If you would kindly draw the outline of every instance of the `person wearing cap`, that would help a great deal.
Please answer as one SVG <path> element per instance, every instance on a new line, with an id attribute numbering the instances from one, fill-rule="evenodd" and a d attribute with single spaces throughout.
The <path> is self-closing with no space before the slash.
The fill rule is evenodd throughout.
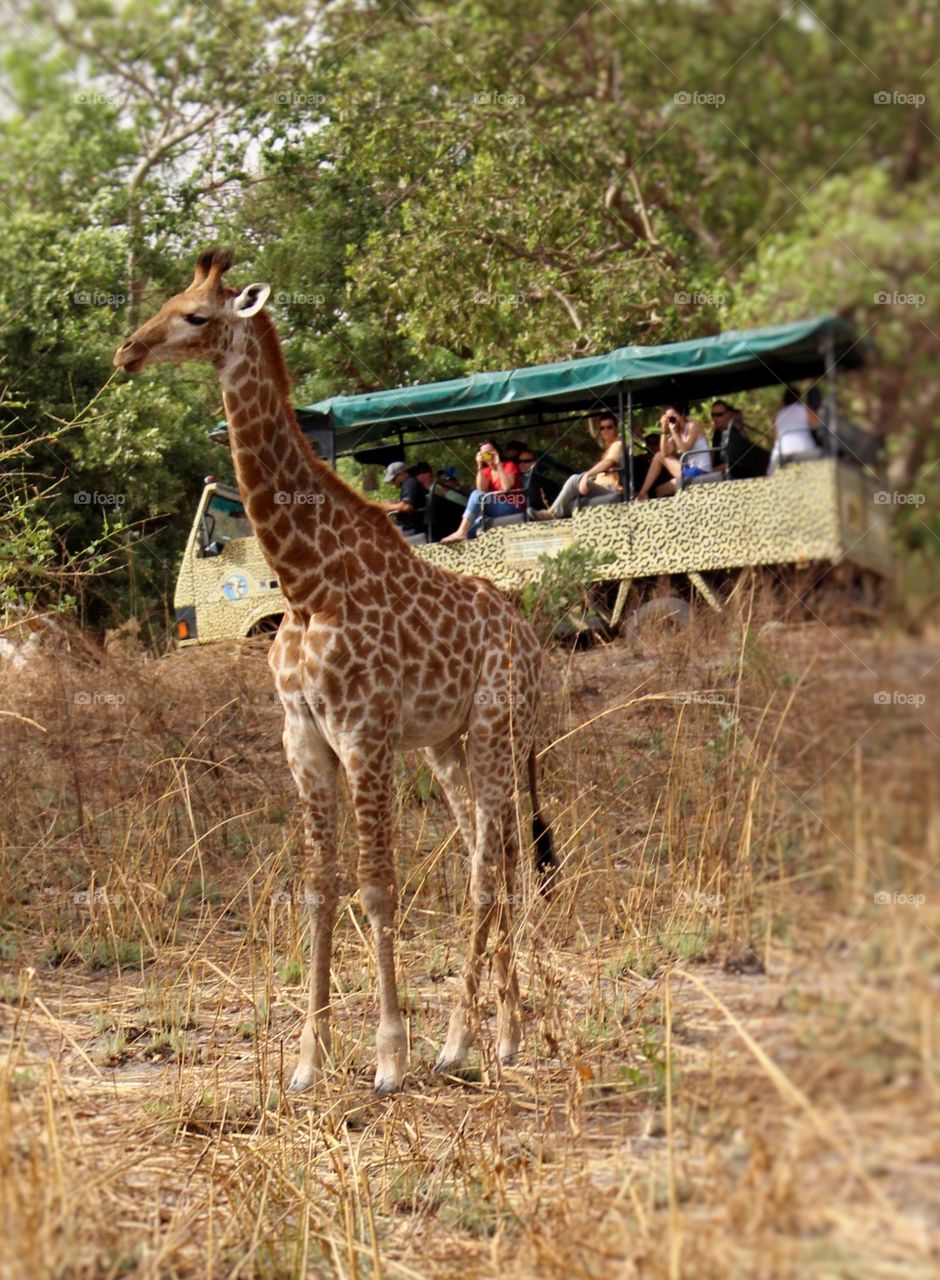
<path id="1" fill-rule="evenodd" d="M 382 501 L 377 504 L 385 511 L 393 515 L 402 533 L 409 537 L 423 533 L 425 529 L 425 511 L 427 490 L 434 476 L 426 463 L 418 464 L 428 473 L 426 484 L 401 461 L 396 461 L 389 465 L 383 477 L 383 482 L 400 487 L 400 499 L 395 502 Z"/>

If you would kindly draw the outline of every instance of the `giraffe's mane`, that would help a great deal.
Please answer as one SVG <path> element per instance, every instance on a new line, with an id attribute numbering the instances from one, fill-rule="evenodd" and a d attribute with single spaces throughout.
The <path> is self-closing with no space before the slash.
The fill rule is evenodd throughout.
<path id="1" fill-rule="evenodd" d="M 299 427 L 291 396 L 291 383 L 276 325 L 266 311 L 262 310 L 254 318 L 254 336 L 263 352 L 266 370 L 276 385 L 283 408 L 297 426 L 297 432 L 307 459 L 316 469 L 324 486 L 338 496 L 345 497 L 355 510 L 356 518 L 367 520 L 380 537 L 398 540 L 398 535 L 390 519 L 384 512 L 354 489 L 316 454 Z"/>

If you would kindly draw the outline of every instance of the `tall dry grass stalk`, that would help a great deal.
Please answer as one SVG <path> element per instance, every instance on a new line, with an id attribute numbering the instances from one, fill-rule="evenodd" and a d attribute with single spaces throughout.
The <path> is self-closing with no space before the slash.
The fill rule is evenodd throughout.
<path id="1" fill-rule="evenodd" d="M 376 980 L 366 922 L 354 897 L 344 906 L 334 957 L 336 1071 L 300 1103 L 281 1088 L 304 1005 L 305 933 L 297 888 L 298 810 L 280 747 L 280 717 L 260 645 L 182 653 L 158 660 L 131 653 L 105 656 L 80 642 L 0 682 L 3 788 L 0 857 L 3 1058 L 0 1067 L 0 1265 L 9 1276 L 403 1276 L 692 1277 L 925 1276 L 937 1274 L 936 1019 L 940 927 L 936 875 L 936 646 L 817 624 L 767 628 L 766 605 L 751 595 L 724 619 L 698 618 L 690 631 L 549 656 L 542 730 L 544 785 L 565 869 L 552 902 L 536 895 L 527 866 L 517 925 L 527 1033 L 519 1067 L 502 1071 L 494 1058 L 491 992 L 475 1066 L 453 1081 L 430 1075 L 463 955 L 468 920 L 466 860 L 436 787 L 417 758 L 400 766 L 401 998 L 409 1025 L 412 1065 L 403 1096 L 379 1103 L 369 1089 Z"/>

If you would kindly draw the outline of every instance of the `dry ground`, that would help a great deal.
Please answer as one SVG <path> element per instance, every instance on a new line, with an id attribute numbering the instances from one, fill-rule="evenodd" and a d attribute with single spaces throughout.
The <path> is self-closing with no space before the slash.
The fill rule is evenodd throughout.
<path id="1" fill-rule="evenodd" d="M 768 629 L 757 612 L 720 625 L 700 618 L 688 633 L 550 655 L 543 712 L 544 788 L 565 865 L 562 889 L 546 904 L 525 884 L 518 951 L 528 1025 L 519 1067 L 499 1073 L 492 1060 L 492 1020 L 464 1079 L 431 1077 L 461 961 L 467 920 L 465 866 L 446 810 L 417 758 L 400 768 L 401 989 L 413 1057 L 404 1095 L 379 1102 L 370 1093 L 376 988 L 363 914 L 353 898 L 342 915 L 334 958 L 337 1068 L 325 1086 L 299 1102 L 283 1094 L 303 1010 L 304 929 L 297 899 L 298 808 L 279 746 L 280 719 L 260 644 L 161 657 L 103 655 L 85 644 L 0 679 L 3 787 L 0 829 L 0 1271 L 4 1276 L 671 1277 L 928 1277 L 940 1274 L 937 999 L 940 982 L 937 767 L 940 666 L 936 640 L 814 624 Z"/>

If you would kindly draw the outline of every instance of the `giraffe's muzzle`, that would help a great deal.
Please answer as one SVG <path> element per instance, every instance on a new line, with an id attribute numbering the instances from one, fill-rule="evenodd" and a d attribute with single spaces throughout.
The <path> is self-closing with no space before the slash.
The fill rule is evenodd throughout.
<path id="1" fill-rule="evenodd" d="M 145 365 L 150 354 L 150 348 L 131 337 L 116 352 L 113 359 L 114 366 L 132 374 L 137 372 Z"/>

